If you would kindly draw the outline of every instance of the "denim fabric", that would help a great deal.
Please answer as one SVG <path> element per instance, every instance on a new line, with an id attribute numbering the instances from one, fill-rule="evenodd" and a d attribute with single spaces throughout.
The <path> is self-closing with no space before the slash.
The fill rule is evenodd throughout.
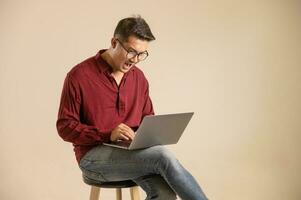
<path id="1" fill-rule="evenodd" d="M 207 200 L 207 199 L 201 188 L 193 177 L 179 162 L 172 153 L 163 146 L 156 146 L 144 149 L 134 150 L 127 150 L 101 145 L 99 145 L 88 152 L 80 161 L 80 167 L 82 171 L 88 178 L 96 180 L 100 182 L 130 180 L 132 180 L 138 184 L 147 194 L 147 199 L 166 200 L 176 199 L 177 194 L 182 200 Z"/>

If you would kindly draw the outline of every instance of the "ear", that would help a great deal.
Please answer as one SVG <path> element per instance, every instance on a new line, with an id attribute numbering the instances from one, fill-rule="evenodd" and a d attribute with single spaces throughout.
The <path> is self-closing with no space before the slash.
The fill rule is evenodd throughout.
<path id="1" fill-rule="evenodd" d="M 117 42 L 116 38 L 113 37 L 111 40 L 111 45 L 113 49 L 117 46 Z"/>

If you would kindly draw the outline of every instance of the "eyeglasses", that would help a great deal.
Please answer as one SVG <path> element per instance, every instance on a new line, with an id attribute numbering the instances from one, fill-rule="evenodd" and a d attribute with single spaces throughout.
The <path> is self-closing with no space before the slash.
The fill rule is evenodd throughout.
<path id="1" fill-rule="evenodd" d="M 127 59 L 132 59 L 136 57 L 137 55 L 138 61 L 142 61 L 146 59 L 148 56 L 149 55 L 147 51 L 142 52 L 138 53 L 138 52 L 134 50 L 130 50 L 126 49 L 122 42 L 118 39 L 117 40 L 125 51 L 127 52 Z"/>

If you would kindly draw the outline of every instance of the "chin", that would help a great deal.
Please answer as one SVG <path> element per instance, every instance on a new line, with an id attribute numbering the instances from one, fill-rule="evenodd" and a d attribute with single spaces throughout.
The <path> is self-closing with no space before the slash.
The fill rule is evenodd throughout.
<path id="1" fill-rule="evenodd" d="M 123 68 L 119 68 L 119 70 L 118 71 L 122 73 L 125 73 L 129 71 Z"/>
<path id="2" fill-rule="evenodd" d="M 123 73 L 126 73 L 130 71 L 130 69 L 126 70 L 122 70 Z"/>
<path id="3" fill-rule="evenodd" d="M 132 67 L 129 68 L 121 67 L 120 70 L 121 71 L 125 73 L 131 70 Z"/>

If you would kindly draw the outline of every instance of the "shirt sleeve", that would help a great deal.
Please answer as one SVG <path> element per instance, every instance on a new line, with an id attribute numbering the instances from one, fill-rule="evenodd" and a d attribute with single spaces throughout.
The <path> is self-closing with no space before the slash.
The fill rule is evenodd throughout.
<path id="1" fill-rule="evenodd" d="M 142 115 L 142 120 L 144 117 L 145 116 L 150 115 L 154 115 L 154 111 L 151 99 L 149 95 L 149 86 L 148 82 L 146 82 L 146 86 L 144 94 L 144 98 L 145 102 L 144 103 Z"/>
<path id="2" fill-rule="evenodd" d="M 56 125 L 58 133 L 63 140 L 70 142 L 76 145 L 94 145 L 109 141 L 111 133 L 109 132 L 105 133 L 100 131 L 97 127 L 84 124 L 80 122 L 80 112 L 81 102 L 80 89 L 78 84 L 72 79 L 71 75 L 68 74 L 64 82 L 63 90 L 62 91 L 60 105 Z"/>

